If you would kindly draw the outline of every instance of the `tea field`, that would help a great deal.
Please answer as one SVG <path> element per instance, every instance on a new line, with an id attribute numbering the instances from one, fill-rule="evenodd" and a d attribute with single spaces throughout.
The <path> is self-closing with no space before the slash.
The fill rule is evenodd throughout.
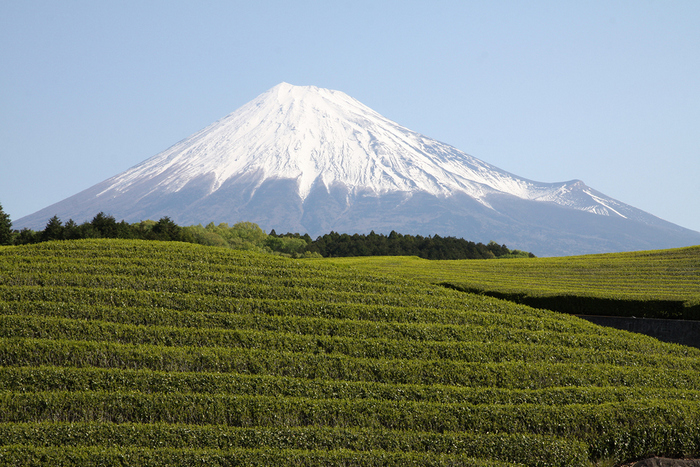
<path id="1" fill-rule="evenodd" d="M 516 258 L 489 260 L 430 261 L 414 257 L 370 257 L 334 258 L 327 260 L 333 264 L 350 266 L 375 273 L 384 273 L 450 287 L 460 290 L 490 295 L 534 306 L 575 314 L 585 314 L 661 318 L 700 319 L 700 246 L 686 248 L 566 257 L 540 258 Z"/>
<path id="2" fill-rule="evenodd" d="M 458 466 L 608 466 L 653 455 L 700 456 L 700 350 L 598 326 L 578 318 L 441 287 L 407 276 L 383 274 L 317 260 L 302 260 L 181 243 L 116 240 L 79 240 L 0 248 L 0 465 L 165 465 Z"/>

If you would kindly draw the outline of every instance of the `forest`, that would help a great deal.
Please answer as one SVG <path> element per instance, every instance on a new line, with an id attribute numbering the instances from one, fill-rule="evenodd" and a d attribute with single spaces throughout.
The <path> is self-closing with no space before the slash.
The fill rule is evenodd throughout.
<path id="1" fill-rule="evenodd" d="M 68 240 L 102 238 L 177 241 L 242 250 L 272 253 L 293 257 L 403 256 L 417 256 L 421 258 L 438 260 L 483 259 L 513 257 L 535 257 L 532 253 L 510 249 L 493 241 L 486 244 L 453 237 L 411 235 L 392 232 L 388 235 L 378 234 L 373 231 L 368 234 L 352 234 L 332 232 L 313 239 L 307 234 L 291 233 L 277 234 L 274 229 L 268 235 L 257 224 L 250 222 L 239 222 L 230 227 L 227 223 L 186 226 L 180 226 L 166 216 L 157 221 L 149 220 L 133 223 L 116 220 L 113 216 L 100 212 L 90 221 L 78 224 L 71 219 L 64 223 L 56 216 L 51 217 L 42 231 L 35 231 L 30 229 L 12 230 L 10 221 L 0 205 L 0 245 L 23 245 L 55 240 Z"/>

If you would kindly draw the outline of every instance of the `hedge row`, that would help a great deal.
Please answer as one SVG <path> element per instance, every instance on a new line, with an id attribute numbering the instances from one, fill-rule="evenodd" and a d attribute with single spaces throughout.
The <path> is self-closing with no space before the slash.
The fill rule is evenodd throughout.
<path id="1" fill-rule="evenodd" d="M 368 381 L 402 384 L 439 384 L 478 387 L 523 388 L 536 388 L 578 386 L 613 386 L 617 385 L 659 387 L 669 384 L 676 388 L 697 389 L 697 370 L 662 370 L 640 366 L 624 366 L 601 364 L 533 362 L 472 363 L 447 360 L 422 360 L 354 358 L 341 355 L 268 351 L 264 349 L 241 349 L 132 345 L 104 342 L 10 338 L 0 340 L 0 365 L 15 366 L 31 366 L 54 365 L 58 366 L 147 369 L 162 371 L 228 372 L 244 374 L 284 376 L 311 379 L 328 379 L 350 381 Z"/>
<path id="2" fill-rule="evenodd" d="M 338 281 L 350 279 L 367 279 L 370 274 L 350 269 L 337 268 L 317 262 L 313 263 L 307 262 L 300 265 L 291 264 L 274 257 L 253 257 L 255 264 L 250 261 L 251 257 L 243 253 L 212 261 L 208 253 L 195 260 L 187 260 L 179 256 L 172 256 L 165 261 L 152 251 L 143 257 L 100 257 L 50 256 L 28 251 L 25 255 L 3 255 L 0 259 L 0 270 L 10 270 L 14 273 L 38 273 L 44 275 L 48 273 L 64 273 L 132 275 L 147 275 L 151 277 L 194 277 L 219 280 L 234 277 L 267 277 L 275 280 L 300 278 L 323 277 Z M 382 277 L 375 277 L 382 282 L 393 283 L 398 281 Z M 238 263 L 240 258 L 246 258 L 243 264 Z M 404 284 L 405 280 L 399 279 Z"/>
<path id="3" fill-rule="evenodd" d="M 699 451 L 700 445 L 700 402 L 647 400 L 600 404 L 572 404 L 560 406 L 549 406 L 534 404 L 502 405 L 475 405 L 366 400 L 289 398 L 171 393 L 149 394 L 134 392 L 64 392 L 14 393 L 0 392 L 0 422 L 18 423 L 48 421 L 56 422 L 151 423 L 222 425 L 237 427 L 280 427 L 307 426 L 344 427 L 435 432 L 460 432 L 547 435 L 579 440 L 587 444 L 597 454 L 621 452 L 616 440 L 645 431 L 652 434 L 639 441 L 630 438 L 630 444 L 654 445 L 666 452 Z M 683 433 L 683 437 L 667 437 L 671 433 Z"/>
<path id="4" fill-rule="evenodd" d="M 0 423 L 0 438 L 6 444 L 77 447 L 85 445 L 111 447 L 133 447 L 153 449 L 165 446 L 176 449 L 214 449 L 219 450 L 267 448 L 273 450 L 337 451 L 344 450 L 357 452 L 380 451 L 389 453 L 412 452 L 433 455 L 454 455 L 485 459 L 497 459 L 516 462 L 527 458 L 529 466 L 537 464 L 566 467 L 586 464 L 589 449 L 582 443 L 549 436 L 522 434 L 484 434 L 447 432 L 443 433 L 396 430 L 314 427 L 242 428 L 218 425 L 144 424 L 82 423 Z"/>
<path id="5" fill-rule="evenodd" d="M 449 360 L 453 362 L 499 362 L 516 361 L 562 363 L 568 362 L 660 367 L 667 369 L 689 369 L 700 370 L 700 358 L 671 356 L 657 353 L 633 352 L 626 350 L 604 350 L 588 347 L 549 345 L 530 343 L 514 343 L 504 340 L 497 342 L 473 342 L 415 341 L 380 338 L 352 337 L 334 337 L 322 335 L 301 335 L 278 330 L 266 331 L 230 330 L 128 325 L 98 321 L 94 321 L 9 315 L 0 316 L 0 338 L 22 337 L 60 340 L 101 341 L 129 344 L 162 346 L 216 348 L 265 349 L 272 352 L 292 352 L 306 354 L 337 354 L 355 358 L 416 360 Z"/>
<path id="6" fill-rule="evenodd" d="M 52 302 L 0 302 L 0 314 L 7 316 L 22 316 L 31 321 L 35 317 L 52 317 L 79 320 L 92 320 L 129 325 L 186 328 L 199 328 L 200 332 L 218 336 L 226 334 L 226 330 L 284 332 L 303 335 L 347 337 L 355 339 L 389 339 L 411 341 L 494 343 L 500 342 L 541 344 L 580 348 L 618 350 L 649 353 L 663 349 L 666 354 L 684 357 L 700 357 L 700 349 L 665 345 L 653 339 L 642 339 L 629 334 L 626 338 L 611 333 L 595 335 L 584 333 L 585 327 L 571 326 L 571 330 L 521 329 L 515 319 L 510 323 L 513 327 L 504 328 L 504 321 L 501 315 L 480 316 L 481 321 L 467 326 L 426 323 L 398 323 L 288 315 L 273 315 L 254 313 L 195 312 L 144 307 L 111 307 L 103 305 L 74 305 Z M 296 310 L 297 302 L 285 302 L 290 314 Z M 494 324 L 487 324 L 489 317 L 493 318 Z"/>
<path id="7" fill-rule="evenodd" d="M 452 313 L 469 307 L 474 299 L 455 292 L 443 295 L 439 289 L 431 289 L 425 294 L 403 294 L 399 292 L 392 294 L 368 293 L 337 291 L 330 289 L 275 287 L 262 285 L 248 286 L 238 286 L 234 284 L 217 284 L 205 283 L 196 294 L 189 285 L 156 288 L 155 290 L 147 289 L 142 284 L 133 289 L 124 283 L 122 288 L 107 288 L 36 285 L 32 286 L 14 286 L 0 285 L 0 300 L 36 300 L 63 301 L 73 303 L 92 303 L 95 298 L 101 303 L 117 306 L 161 306 L 169 308 L 188 308 L 188 302 L 206 299 L 228 309 L 238 301 L 251 299 L 272 301 L 285 300 L 320 302 L 332 304 L 359 304 L 388 307 L 449 309 Z M 513 305 L 509 306 L 503 302 L 494 301 L 489 305 L 492 309 L 507 313 L 518 313 L 527 308 Z M 555 313 L 539 311 L 534 315 L 555 316 Z"/>
<path id="8" fill-rule="evenodd" d="M 398 467 L 413 466 L 434 466 L 515 467 L 523 464 L 516 464 L 496 461 L 491 459 L 476 459 L 463 456 L 408 452 L 388 452 L 376 451 L 360 452 L 343 450 L 333 451 L 310 451 L 259 449 L 201 450 L 164 448 L 158 449 L 83 447 L 40 447 L 29 445 L 0 446 L 0 465 L 20 465 L 24 467 L 44 466 L 101 467 L 108 465 L 123 465 L 147 467 L 159 467 L 165 465 L 173 467 L 209 466 L 234 467 L 257 467 L 262 465 L 324 467 L 339 465 L 351 467 L 394 466 Z"/>
<path id="9" fill-rule="evenodd" d="M 689 387 L 694 375 L 696 389 L 681 389 L 673 387 L 607 386 L 593 387 L 556 387 L 537 389 L 513 389 L 489 387 L 472 387 L 437 385 L 395 384 L 372 382 L 342 381 L 225 373 L 166 372 L 145 370 L 55 367 L 0 367 L 0 387 L 7 391 L 28 392 L 62 391 L 135 391 L 146 393 L 165 393 L 169 392 L 333 399 L 367 399 L 401 401 L 479 404 L 540 404 L 544 405 L 597 404 L 647 399 L 700 401 L 700 375 L 695 372 L 684 372 Z"/>
<path id="10" fill-rule="evenodd" d="M 344 293 L 394 295 L 405 295 L 415 300 L 421 300 L 424 295 L 455 297 L 455 293 L 449 293 L 428 285 L 417 282 L 387 282 L 364 276 L 349 278 L 326 277 L 319 275 L 306 278 L 278 278 L 241 274 L 223 274 L 213 279 L 205 276 L 183 277 L 174 271 L 166 277 L 152 277 L 141 273 L 135 268 L 130 273 L 123 275 L 114 274 L 107 271 L 103 273 L 65 272 L 40 271 L 23 273 L 13 270 L 12 274 L 0 275 L 0 285 L 12 286 L 81 287 L 112 289 L 144 290 L 214 295 L 234 298 L 249 297 L 263 297 L 296 298 L 317 294 L 332 296 Z"/>
<path id="11" fill-rule="evenodd" d="M 613 316 L 667 319 L 700 320 L 700 305 L 691 305 L 685 300 L 634 299 L 630 298 L 608 298 L 570 294 L 548 295 L 531 295 L 520 292 L 516 293 L 491 290 L 483 290 L 473 287 L 467 287 L 449 282 L 443 282 L 439 285 L 465 292 L 480 294 L 521 304 L 536 308 L 541 308 L 563 313 L 578 315 Z"/>
<path id="12" fill-rule="evenodd" d="M 436 299 L 433 306 L 409 306 L 358 303 L 350 301 L 328 301 L 305 299 L 246 298 L 233 300 L 222 297 L 207 295 L 145 291 L 59 287 L 23 286 L 12 287 L 0 286 L 0 300 L 10 303 L 45 302 L 53 303 L 60 307 L 106 306 L 112 308 L 143 307 L 155 309 L 158 313 L 161 309 L 192 312 L 219 313 L 265 314 L 275 316 L 293 316 L 360 320 L 378 322 L 424 323 L 460 325 L 483 324 L 538 330 L 547 329 L 557 331 L 583 332 L 597 334 L 619 334 L 598 326 L 560 314 L 532 309 L 485 297 L 466 295 L 457 302 L 449 303 Z M 346 294 L 348 299 L 357 298 Z"/>

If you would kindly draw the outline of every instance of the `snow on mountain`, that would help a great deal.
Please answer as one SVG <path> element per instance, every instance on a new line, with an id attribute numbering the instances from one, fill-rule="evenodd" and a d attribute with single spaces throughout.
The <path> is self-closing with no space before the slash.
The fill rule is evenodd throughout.
<path id="1" fill-rule="evenodd" d="M 585 253 L 671 247 L 700 243 L 700 234 L 674 225 L 596 191 L 578 180 L 556 183 L 541 183 L 521 178 L 471 156 L 455 148 L 402 127 L 342 92 L 308 86 L 295 86 L 283 82 L 218 121 L 147 160 L 84 191 L 15 222 L 15 228 L 42 228 L 52 215 L 82 223 L 101 211 L 131 222 L 168 216 L 182 225 L 245 221 L 257 222 L 264 230 L 307 232 L 313 236 L 329 232 L 391 232 L 450 235 L 481 241 L 493 240 L 540 255 Z"/>
<path id="2" fill-rule="evenodd" d="M 353 190 L 370 190 L 377 194 L 392 192 L 423 192 L 444 197 L 462 191 L 487 206 L 486 195 L 495 192 L 504 192 L 525 199 L 548 201 L 600 214 L 620 214 L 591 195 L 587 201 L 574 202 L 566 195 L 581 182 L 550 184 L 537 183 L 520 178 L 444 144 L 414 132 L 391 121 L 342 92 L 308 86 L 298 86 L 282 83 L 269 90 L 231 114 L 159 154 L 111 179 L 111 185 L 97 196 L 126 192 L 133 183 L 158 177 L 157 187 L 162 187 L 167 192 L 177 192 L 198 176 L 210 176 L 209 194 L 215 191 L 237 174 L 261 172 L 259 184 L 269 178 L 294 179 L 298 186 L 298 194 L 304 201 L 315 184 L 322 183 L 326 188 L 338 182 Z"/>

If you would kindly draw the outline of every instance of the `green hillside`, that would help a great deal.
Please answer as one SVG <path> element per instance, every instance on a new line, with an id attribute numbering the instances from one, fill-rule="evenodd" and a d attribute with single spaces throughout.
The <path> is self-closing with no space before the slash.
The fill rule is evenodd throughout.
<path id="1" fill-rule="evenodd" d="M 607 465 L 653 455 L 700 456 L 700 351 L 598 326 L 576 318 L 394 276 L 374 274 L 315 260 L 297 260 L 188 244 L 116 240 L 85 240 L 0 248 L 0 465 L 351 465 L 578 466 Z"/>
<path id="2" fill-rule="evenodd" d="M 700 246 L 676 249 L 550 258 L 518 258 L 495 260 L 444 261 L 430 261 L 412 257 L 333 258 L 328 260 L 334 264 L 350 266 L 375 273 L 385 273 L 408 279 L 417 279 L 429 283 L 446 285 L 460 290 L 486 294 L 535 306 L 569 313 L 666 318 L 700 319 Z"/>

